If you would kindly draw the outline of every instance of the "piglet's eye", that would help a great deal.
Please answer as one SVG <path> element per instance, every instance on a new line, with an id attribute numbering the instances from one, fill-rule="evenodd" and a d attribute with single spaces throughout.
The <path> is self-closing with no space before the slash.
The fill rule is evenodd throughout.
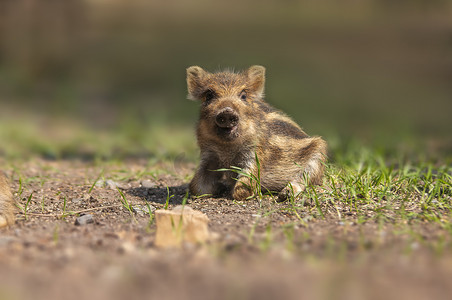
<path id="1" fill-rule="evenodd" d="M 210 101 L 215 97 L 215 93 L 212 90 L 208 90 L 204 93 L 205 101 Z"/>
<path id="2" fill-rule="evenodd" d="M 245 90 L 243 90 L 240 94 L 239 96 L 241 100 L 245 101 L 247 98 L 247 94 Z"/>

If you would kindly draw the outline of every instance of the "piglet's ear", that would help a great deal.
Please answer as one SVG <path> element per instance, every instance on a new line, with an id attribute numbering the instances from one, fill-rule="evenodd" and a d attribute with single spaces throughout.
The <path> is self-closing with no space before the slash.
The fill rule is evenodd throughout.
<path id="1" fill-rule="evenodd" d="M 187 81 L 188 95 L 188 99 L 195 100 L 199 100 L 203 91 L 204 81 L 208 73 L 200 67 L 198 66 L 192 66 L 188 68 L 187 69 Z"/>
<path id="2" fill-rule="evenodd" d="M 247 70 L 247 74 L 249 82 L 250 87 L 257 93 L 259 97 L 263 97 L 265 82 L 265 69 L 263 66 L 255 65 L 253 66 L 252 66 Z"/>

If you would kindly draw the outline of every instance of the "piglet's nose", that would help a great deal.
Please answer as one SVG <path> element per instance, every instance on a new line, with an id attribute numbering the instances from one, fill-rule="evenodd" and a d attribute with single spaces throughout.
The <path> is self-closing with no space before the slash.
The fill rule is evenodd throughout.
<path id="1" fill-rule="evenodd" d="M 216 115 L 215 121 L 218 126 L 222 128 L 231 128 L 237 125 L 238 123 L 239 118 L 237 113 L 231 108 L 227 107 L 223 109 Z"/>

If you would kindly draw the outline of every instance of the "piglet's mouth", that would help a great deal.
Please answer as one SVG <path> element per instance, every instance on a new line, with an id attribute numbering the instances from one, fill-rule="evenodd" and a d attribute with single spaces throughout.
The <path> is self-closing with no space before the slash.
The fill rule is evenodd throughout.
<path id="1" fill-rule="evenodd" d="M 230 126 L 224 127 L 216 126 L 216 131 L 218 136 L 229 139 L 232 139 L 236 137 L 237 135 L 238 129 L 238 125 L 232 125 L 234 126 Z"/>

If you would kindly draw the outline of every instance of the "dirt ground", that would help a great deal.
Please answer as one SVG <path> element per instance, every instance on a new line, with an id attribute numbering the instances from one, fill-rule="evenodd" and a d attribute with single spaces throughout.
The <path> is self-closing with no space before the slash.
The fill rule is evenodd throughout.
<path id="1" fill-rule="evenodd" d="M 108 164 L 90 162 L 33 160 L 28 162 L 0 163 L 9 178 L 18 202 L 23 208 L 31 195 L 26 215 L 18 209 L 16 225 L 0 230 L 0 299 L 126 299 L 418 299 L 450 299 L 452 292 L 452 254 L 449 247 L 440 247 L 450 244 L 450 234 L 434 223 L 420 221 L 410 225 L 393 222 L 378 223 L 370 221 L 358 224 L 357 217 L 346 207 L 341 207 L 341 219 L 335 211 L 326 211 L 324 218 L 320 217 L 314 205 L 306 201 L 298 216 L 289 209 L 290 203 L 276 203 L 270 198 L 238 202 L 228 199 L 188 199 L 189 206 L 206 214 L 210 220 L 209 227 L 214 237 L 205 245 L 186 245 L 181 249 L 158 249 L 154 244 L 156 224 L 148 212 L 164 207 L 169 192 L 169 209 L 181 203 L 186 193 L 188 177 L 194 170 L 195 165 L 184 163 L 153 165 L 139 160 Z M 76 226 L 76 219 L 83 214 L 91 214 L 94 222 Z M 134 209 L 131 214 L 121 203 L 117 186 Z"/>

